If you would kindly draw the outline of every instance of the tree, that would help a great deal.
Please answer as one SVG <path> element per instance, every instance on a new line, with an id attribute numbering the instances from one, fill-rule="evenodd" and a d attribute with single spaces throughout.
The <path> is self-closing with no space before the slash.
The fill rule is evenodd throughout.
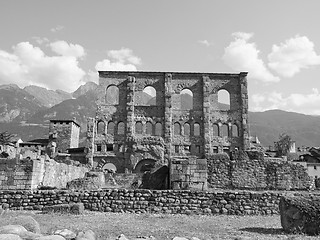
<path id="1" fill-rule="evenodd" d="M 6 131 L 5 132 L 1 132 L 0 135 L 0 145 L 7 145 L 12 142 L 12 139 L 14 135 L 11 134 Z"/>
<path id="2" fill-rule="evenodd" d="M 291 147 L 293 141 L 292 140 L 291 136 L 290 136 L 287 134 L 283 133 L 279 135 L 279 139 L 276 143 L 275 141 L 275 150 L 277 154 L 277 156 L 286 156 L 288 153 Z"/>

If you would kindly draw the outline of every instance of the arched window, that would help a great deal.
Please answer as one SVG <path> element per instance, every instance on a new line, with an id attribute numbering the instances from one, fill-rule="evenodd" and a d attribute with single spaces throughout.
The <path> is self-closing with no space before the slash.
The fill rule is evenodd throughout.
<path id="1" fill-rule="evenodd" d="M 98 134 L 102 134 L 105 133 L 105 125 L 104 121 L 100 120 L 97 124 L 97 132 Z"/>
<path id="2" fill-rule="evenodd" d="M 174 135 L 181 135 L 181 130 L 180 125 L 177 121 L 175 124 L 174 122 Z"/>
<path id="3" fill-rule="evenodd" d="M 142 125 L 143 127 L 142 122 L 138 121 L 140 122 L 136 122 L 135 127 L 135 133 L 138 134 L 142 134 L 143 132 L 142 127 Z"/>
<path id="4" fill-rule="evenodd" d="M 214 136 L 219 136 L 220 135 L 219 132 L 219 125 L 217 124 L 213 124 L 213 129 L 212 127 L 213 135 Z"/>
<path id="5" fill-rule="evenodd" d="M 229 128 L 228 124 L 223 124 L 222 127 L 221 135 L 222 137 L 227 136 L 229 136 Z"/>
<path id="6" fill-rule="evenodd" d="M 224 89 L 222 89 L 218 91 L 218 108 L 221 110 L 230 110 L 230 95 L 228 91 Z"/>
<path id="7" fill-rule="evenodd" d="M 193 92 L 191 90 L 187 89 L 183 89 L 180 93 L 181 109 L 182 110 L 188 110 L 193 109 Z"/>
<path id="8" fill-rule="evenodd" d="M 124 122 L 119 122 L 118 125 L 118 132 L 117 130 L 118 135 L 124 135 L 125 133 L 125 126 Z"/>
<path id="9" fill-rule="evenodd" d="M 239 129 L 237 125 L 235 124 L 233 124 L 232 127 L 232 136 L 234 137 L 238 137 L 239 135 Z"/>
<path id="10" fill-rule="evenodd" d="M 155 129 L 155 135 L 157 136 L 161 136 L 162 134 L 162 125 L 159 121 L 157 124 L 156 122 Z"/>
<path id="11" fill-rule="evenodd" d="M 152 135 L 153 131 L 151 130 L 153 130 L 153 126 L 151 122 L 149 120 L 146 124 L 146 134 L 148 135 Z"/>
<path id="12" fill-rule="evenodd" d="M 200 136 L 200 124 L 198 123 L 194 123 L 194 136 Z"/>
<path id="13" fill-rule="evenodd" d="M 190 124 L 189 123 L 185 123 L 184 126 L 184 134 L 185 136 L 189 136 L 190 134 Z"/>
<path id="14" fill-rule="evenodd" d="M 108 124 L 107 129 L 107 133 L 113 135 L 114 133 L 115 126 L 114 122 L 110 121 Z"/>
<path id="15" fill-rule="evenodd" d="M 156 105 L 156 90 L 155 88 L 151 86 L 148 86 L 144 88 L 143 93 L 142 99 L 143 103 L 143 105 L 148 106 L 152 106 Z"/>
<path id="16" fill-rule="evenodd" d="M 109 86 L 106 91 L 106 95 L 105 100 L 106 100 L 106 104 L 113 105 L 118 105 L 119 103 L 119 90 L 117 86 L 111 85 L 113 86 Z"/>

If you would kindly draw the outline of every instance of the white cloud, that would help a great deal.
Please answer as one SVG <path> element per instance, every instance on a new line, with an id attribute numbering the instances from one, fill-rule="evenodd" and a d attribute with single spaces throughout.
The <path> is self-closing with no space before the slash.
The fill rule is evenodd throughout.
<path id="1" fill-rule="evenodd" d="M 211 43 L 207 40 L 200 40 L 197 42 L 207 47 L 211 46 Z"/>
<path id="2" fill-rule="evenodd" d="M 22 42 L 13 47 L 13 52 L 11 53 L 1 50 L 0 51 L 0 84 L 5 84 L 14 83 L 21 87 L 24 87 L 31 84 L 53 89 L 61 89 L 67 91 L 74 91 L 79 85 L 81 79 L 86 73 L 77 65 L 79 64 L 77 58 L 73 56 L 48 56 L 39 48 L 34 46 L 28 42 Z"/>
<path id="3" fill-rule="evenodd" d="M 39 37 L 35 36 L 31 38 L 34 40 L 36 41 L 34 42 L 36 42 L 40 45 L 44 43 L 50 42 L 49 41 L 49 39 L 45 37 Z"/>
<path id="4" fill-rule="evenodd" d="M 285 77 L 292 77 L 299 72 L 304 68 L 307 68 L 311 66 L 320 64 L 320 56 L 316 54 L 314 48 L 314 44 L 305 36 L 297 36 L 287 40 L 279 45 L 272 45 L 272 52 L 268 56 L 269 62 L 268 66 L 279 74 Z"/>
<path id="5" fill-rule="evenodd" d="M 133 53 L 131 49 L 126 48 L 122 48 L 119 50 L 109 50 L 107 54 L 110 59 L 105 59 L 101 61 L 97 62 L 95 68 L 99 71 L 105 71 L 109 70 L 112 71 L 136 71 L 137 69 L 136 65 L 140 65 L 142 60 L 138 57 L 133 55 Z"/>
<path id="6" fill-rule="evenodd" d="M 307 114 L 316 115 L 320 114 L 319 104 L 320 106 L 320 94 L 318 89 L 313 88 L 310 93 L 305 94 L 297 93 L 291 94 L 285 97 L 284 97 L 282 93 L 276 92 L 271 92 L 260 94 L 256 94 L 252 95 L 250 103 L 250 109 L 253 111 L 263 111 L 273 109 L 280 109 L 288 111 L 292 111 Z"/>
<path id="7" fill-rule="evenodd" d="M 59 25 L 50 29 L 51 32 L 57 32 L 63 30 L 65 27 L 61 25 Z"/>
<path id="8" fill-rule="evenodd" d="M 50 46 L 52 51 L 60 55 L 65 56 L 72 56 L 78 58 L 80 58 L 84 56 L 85 55 L 85 51 L 83 47 L 80 45 L 76 44 L 68 43 L 65 41 L 55 41 L 57 42 L 50 43 L 49 46 Z"/>
<path id="9" fill-rule="evenodd" d="M 252 78 L 265 82 L 277 82 L 281 80 L 278 77 L 273 75 L 267 68 L 263 61 L 259 57 L 260 52 L 257 48 L 256 44 L 248 42 L 253 35 L 253 33 L 236 32 L 231 35 L 235 38 L 225 49 L 224 54 L 222 58 L 226 65 L 227 65 L 231 68 L 236 71 L 248 71 L 251 79 Z"/>
<path id="10" fill-rule="evenodd" d="M 98 84 L 99 82 L 99 76 L 97 71 L 95 71 L 89 70 L 86 75 L 87 76 L 84 76 L 81 80 L 81 85 L 85 84 L 87 82 L 94 82 Z"/>
<path id="11" fill-rule="evenodd" d="M 122 48 L 119 50 L 112 50 L 108 51 L 108 56 L 115 61 L 125 64 L 125 63 L 137 65 L 141 64 L 141 59 L 138 57 L 133 55 L 133 53 L 131 49 L 126 48 Z"/>

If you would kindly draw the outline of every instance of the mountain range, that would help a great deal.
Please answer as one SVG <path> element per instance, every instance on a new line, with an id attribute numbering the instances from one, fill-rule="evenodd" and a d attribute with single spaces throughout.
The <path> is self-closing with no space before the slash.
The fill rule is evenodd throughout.
<path id="1" fill-rule="evenodd" d="M 95 116 L 96 104 L 95 106 L 97 83 L 89 82 L 84 85 L 80 86 L 74 93 L 69 93 L 59 90 L 55 91 L 36 86 L 28 86 L 22 89 L 15 85 L 0 85 L 0 132 L 7 131 L 11 133 L 16 134 L 25 141 L 37 138 L 46 138 L 48 134 L 48 124 L 50 119 L 71 119 L 76 118 L 81 127 L 82 132 L 81 136 L 84 140 L 86 129 L 86 124 L 87 118 Z M 320 116 L 313 116 L 279 110 L 270 110 L 263 112 L 249 112 L 249 124 L 251 136 L 257 136 L 264 147 L 273 146 L 274 142 L 278 140 L 281 133 L 286 133 L 295 141 L 297 146 L 320 146 Z M 137 97 L 136 100 L 153 105 L 156 99 L 144 92 L 142 95 Z M 190 106 L 191 96 L 184 94 L 181 98 L 182 108 Z"/>

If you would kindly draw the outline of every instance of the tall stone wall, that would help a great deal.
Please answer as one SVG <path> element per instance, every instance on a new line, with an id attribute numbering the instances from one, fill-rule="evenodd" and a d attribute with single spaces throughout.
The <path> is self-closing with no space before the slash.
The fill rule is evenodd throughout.
<path id="1" fill-rule="evenodd" d="M 0 191 L 0 202 L 8 203 L 11 209 L 41 210 L 44 206 L 69 203 L 74 203 L 83 202 L 86 209 L 95 211 L 110 212 L 153 213 L 182 214 L 218 214 L 241 215 L 270 215 L 279 213 L 279 200 L 283 193 L 273 192 L 225 191 L 220 191 L 208 192 L 204 191 L 166 190 L 161 191 L 157 190 L 147 190 L 139 189 L 135 190 L 117 189 L 107 189 L 109 190 L 91 191 L 83 191 L 79 192 L 71 191 Z"/>
<path id="2" fill-rule="evenodd" d="M 16 159 L 0 159 L 0 190 L 12 190 L 16 189 L 23 190 L 37 189 L 38 186 L 46 186 L 60 188 L 65 188 L 68 182 L 74 179 L 78 178 L 82 178 L 89 169 L 85 165 L 73 164 L 72 163 L 68 164 L 55 162 L 54 160 L 42 158 L 37 160 L 19 160 L 18 163 Z"/>

